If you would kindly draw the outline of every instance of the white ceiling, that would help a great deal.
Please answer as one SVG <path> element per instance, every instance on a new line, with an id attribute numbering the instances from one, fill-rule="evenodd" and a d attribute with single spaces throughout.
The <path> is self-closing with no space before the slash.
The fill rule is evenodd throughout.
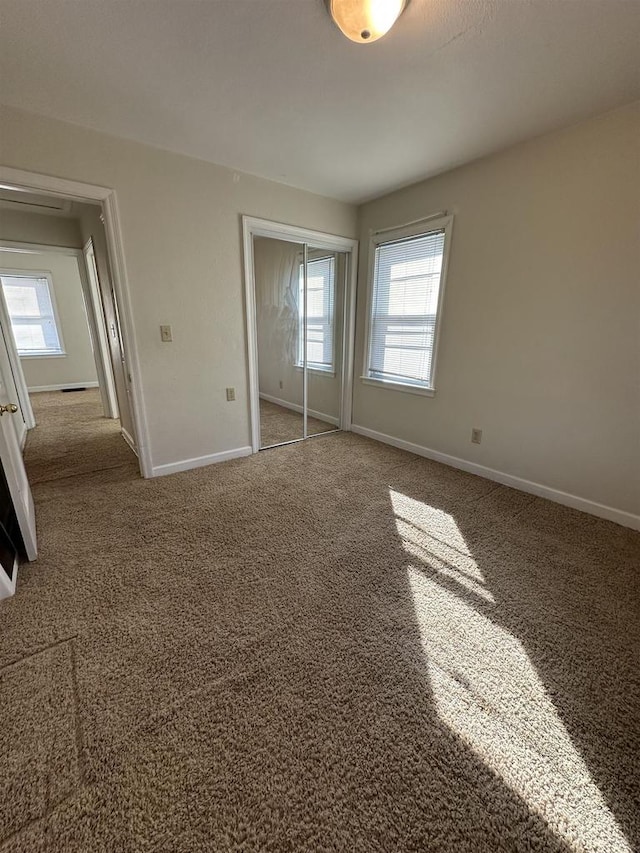
<path id="1" fill-rule="evenodd" d="M 393 31 L 377 43 L 363 46 L 348 42 L 330 21 L 322 0 L 1 0 L 0 100 L 10 105 L 179 152 L 351 202 L 370 198 L 517 142 L 640 98 L 640 0 L 412 0 Z"/>

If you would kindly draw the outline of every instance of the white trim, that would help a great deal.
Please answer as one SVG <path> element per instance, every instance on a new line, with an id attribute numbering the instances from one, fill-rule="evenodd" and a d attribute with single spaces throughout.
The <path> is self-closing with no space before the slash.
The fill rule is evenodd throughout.
<path id="1" fill-rule="evenodd" d="M 420 224 L 423 224 L 432 220 L 445 217 L 449 214 L 447 210 L 443 210 L 427 215 L 427 216 L 404 223 L 380 229 L 370 230 L 370 235 L 386 234 Z"/>
<path id="2" fill-rule="evenodd" d="M 130 375 L 130 399 L 141 472 L 143 477 L 154 476 L 151 456 L 148 423 L 142 390 L 141 373 L 124 251 L 115 190 L 108 188 L 36 173 L 0 165 L 0 183 L 7 184 L 56 196 L 87 202 L 101 202 L 103 211 L 105 231 L 114 289 L 120 310 L 121 330 L 127 362 L 125 372 Z"/>
<path id="3" fill-rule="evenodd" d="M 640 516 L 571 494 L 463 459 L 453 456 L 354 424 L 351 431 L 363 436 L 465 471 L 512 488 L 550 500 L 569 507 L 619 524 L 635 530 L 640 530 Z"/>
<path id="4" fill-rule="evenodd" d="M 336 374 L 335 370 L 327 369 L 319 367 L 313 367 L 308 364 L 306 369 L 308 373 L 312 373 L 320 376 L 324 376 L 330 378 L 335 378 Z M 304 366 L 296 362 L 293 366 L 295 370 L 300 372 L 304 370 Z"/>
<path id="5" fill-rule="evenodd" d="M 289 402 L 271 395 L 260 392 L 259 398 L 299 413 L 303 413 L 304 409 L 302 405 Z M 339 426 L 340 422 L 338 417 L 329 415 L 312 409 L 307 409 L 308 415 L 317 419 L 325 421 L 335 426 Z"/>
<path id="6" fill-rule="evenodd" d="M 400 391 L 418 395 L 431 397 L 435 396 L 435 389 L 422 386 L 374 378 L 365 376 L 360 377 L 362 383 L 369 385 L 385 388 L 389 390 Z"/>
<path id="7" fill-rule="evenodd" d="M 241 447 L 204 456 L 156 466 L 152 467 L 152 476 L 155 477 L 168 475 L 223 462 L 233 459 L 248 456 L 252 454 L 252 448 L 248 446 Z"/>
<path id="8" fill-rule="evenodd" d="M 18 556 L 15 556 L 11 581 L 3 567 L 0 567 L 0 600 L 13 596 L 15 592 L 19 565 Z"/>
<path id="9" fill-rule="evenodd" d="M 252 453 L 260 451 L 260 423 L 258 365 L 253 238 L 257 236 L 297 243 L 311 244 L 314 248 L 347 253 L 346 262 L 343 335 L 342 382 L 341 416 L 339 426 L 343 431 L 351 430 L 353 383 L 353 368 L 355 337 L 355 305 L 357 282 L 358 240 L 243 215 L 242 219 L 243 235 L 243 252 L 245 291 L 245 306 L 249 384 L 250 418 Z"/>
<path id="10" fill-rule="evenodd" d="M 74 390 L 75 389 L 94 388 L 99 387 L 99 383 L 94 380 L 86 382 L 80 382 L 56 384 L 43 386 L 28 386 L 28 392 L 33 393 L 52 391 L 62 391 L 66 389 Z"/>
<path id="11" fill-rule="evenodd" d="M 436 375 L 441 323 L 444 303 L 444 295 L 447 278 L 453 227 L 453 214 L 446 214 L 439 217 L 435 214 L 406 225 L 370 232 L 368 251 L 368 259 L 366 285 L 366 302 L 364 360 L 361 381 L 385 382 L 369 375 L 371 355 L 370 350 L 375 267 L 375 248 L 379 245 L 439 230 L 444 230 L 443 260 L 441 269 L 431 362 L 430 388 L 422 390 L 426 396 L 432 396 L 435 391 Z M 395 385 L 397 390 L 416 394 L 415 386 L 405 385 L 399 382 L 389 382 Z"/>
<path id="12" fill-rule="evenodd" d="M 123 438 L 133 452 L 138 458 L 138 452 L 134 442 L 133 438 L 130 434 L 125 428 L 121 426 L 121 434 Z"/>
<path id="13" fill-rule="evenodd" d="M 119 412 L 116 389 L 106 324 L 106 317 L 101 293 L 93 240 L 91 235 L 82 248 L 83 265 L 79 263 L 79 267 L 84 267 L 81 273 L 87 313 L 98 374 L 101 379 L 100 386 L 105 416 L 114 419 L 119 418 Z"/>
<path id="14" fill-rule="evenodd" d="M 346 265 L 345 276 L 345 293 L 343 301 L 343 347 L 342 358 L 343 366 L 341 412 L 341 421 L 340 426 L 343 431 L 350 431 L 352 422 L 356 325 L 356 302 L 358 279 L 359 251 L 359 242 L 354 240 L 351 251 L 345 258 Z"/>
<path id="15" fill-rule="evenodd" d="M 64 358 L 68 357 L 68 353 L 65 351 L 61 352 L 37 353 L 26 353 L 18 354 L 20 359 L 55 359 Z"/>

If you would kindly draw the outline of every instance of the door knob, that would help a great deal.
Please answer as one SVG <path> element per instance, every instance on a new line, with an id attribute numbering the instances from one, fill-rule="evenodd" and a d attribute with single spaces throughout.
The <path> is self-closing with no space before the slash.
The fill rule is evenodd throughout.
<path id="1" fill-rule="evenodd" d="M 9 413 L 14 414 L 18 411 L 18 407 L 15 403 L 10 403 L 6 405 L 0 405 L 0 417 L 5 413 Z"/>

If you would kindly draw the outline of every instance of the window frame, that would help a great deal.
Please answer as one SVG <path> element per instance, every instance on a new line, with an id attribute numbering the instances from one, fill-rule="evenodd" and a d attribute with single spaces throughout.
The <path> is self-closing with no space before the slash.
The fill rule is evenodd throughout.
<path id="1" fill-rule="evenodd" d="M 365 384 L 422 396 L 434 397 L 436 390 L 435 385 L 443 308 L 453 225 L 453 214 L 426 218 L 412 224 L 370 233 L 368 257 L 366 315 L 363 368 L 360 380 Z M 372 314 L 374 302 L 376 250 L 378 246 L 427 234 L 434 231 L 444 231 L 443 256 L 433 339 L 430 384 L 421 384 L 397 379 L 389 380 L 371 376 L 371 350 L 373 319 Z"/>
<path id="2" fill-rule="evenodd" d="M 316 262 L 330 261 L 333 275 L 333 297 L 332 301 L 333 311 L 330 321 L 327 325 L 332 327 L 331 354 L 331 363 L 326 368 L 317 362 L 306 362 L 307 371 L 330 377 L 336 377 L 336 316 L 335 312 L 336 300 L 336 260 L 334 252 L 315 258 L 307 258 L 307 267 Z M 304 344 L 304 309 L 299 302 L 298 309 L 297 357 L 294 366 L 298 370 L 305 370 L 305 363 L 300 357 L 303 352 Z M 300 276 L 304 276 L 304 260 L 299 265 Z M 298 299 L 302 288 L 298 287 Z"/>
<path id="3" fill-rule="evenodd" d="M 20 359 L 53 358 L 66 358 L 67 354 L 56 299 L 52 272 L 47 270 L 7 269 L 3 267 L 0 271 L 0 278 L 7 277 L 33 279 L 46 279 L 52 308 L 52 316 L 58 339 L 60 350 L 56 352 L 43 352 L 21 353 L 16 342 L 16 351 Z M 13 330 L 13 323 L 3 290 L 2 296 L 15 343 L 15 334 Z"/>

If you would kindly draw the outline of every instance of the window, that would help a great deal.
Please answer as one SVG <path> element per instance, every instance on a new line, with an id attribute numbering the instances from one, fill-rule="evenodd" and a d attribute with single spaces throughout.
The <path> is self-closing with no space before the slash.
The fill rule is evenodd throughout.
<path id="1" fill-rule="evenodd" d="M 334 317 L 335 295 L 335 257 L 328 257 L 309 260 L 307 266 L 307 365 L 311 370 L 334 372 Z M 298 310 L 299 314 L 298 333 L 298 351 L 297 366 L 302 367 L 304 360 L 304 329 L 305 325 L 304 282 L 304 265 L 300 264 Z"/>
<path id="2" fill-rule="evenodd" d="M 2 274 L 0 279 L 19 356 L 47 356 L 64 355 L 61 339 L 56 320 L 51 293 L 51 279 L 46 275 Z"/>
<path id="3" fill-rule="evenodd" d="M 406 389 L 428 394 L 433 392 L 438 323 L 441 310 L 443 285 L 451 217 L 429 224 L 429 229 L 399 230 L 386 235 L 384 240 L 373 239 L 374 252 L 367 350 L 364 380 L 402 386 Z"/>

